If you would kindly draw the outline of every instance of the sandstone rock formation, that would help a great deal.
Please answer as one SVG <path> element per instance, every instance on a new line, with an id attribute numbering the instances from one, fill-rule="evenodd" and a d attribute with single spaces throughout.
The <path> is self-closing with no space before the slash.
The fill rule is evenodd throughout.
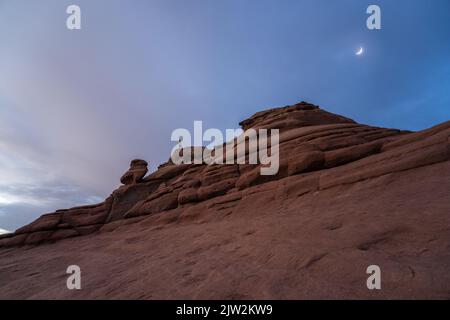
<path id="1" fill-rule="evenodd" d="M 147 174 L 148 170 L 148 167 L 147 169 L 148 163 L 144 160 L 136 159 L 131 161 L 130 165 L 130 169 L 121 177 L 121 183 L 125 185 L 135 184 L 141 182 L 142 178 Z"/>
<path id="2" fill-rule="evenodd" d="M 220 299 L 263 298 L 450 298 L 450 139 L 450 121 L 420 132 L 411 132 L 363 125 L 344 117 L 327 112 L 312 104 L 302 102 L 296 105 L 259 112 L 241 123 L 242 128 L 280 128 L 280 170 L 276 176 L 261 176 L 259 165 L 218 165 L 192 164 L 174 165 L 170 160 L 145 178 L 147 163 L 141 160 L 134 163 L 122 179 L 123 185 L 100 204 L 57 211 L 43 216 L 12 234 L 0 235 L 0 298 L 216 298 Z M 83 270 L 84 290 L 73 292 L 67 290 L 61 277 L 69 264 L 78 264 Z M 366 267 L 373 264 L 379 265 L 383 273 L 383 291 L 369 291 L 366 287 Z"/>

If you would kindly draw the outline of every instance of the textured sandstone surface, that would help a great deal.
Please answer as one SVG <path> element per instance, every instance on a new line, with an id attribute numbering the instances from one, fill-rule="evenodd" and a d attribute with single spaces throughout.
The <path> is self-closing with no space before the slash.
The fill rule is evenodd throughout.
<path id="1" fill-rule="evenodd" d="M 280 128 L 280 170 L 276 176 L 261 176 L 259 165 L 174 165 L 169 161 L 144 178 L 148 165 L 140 159 L 124 176 L 123 185 L 101 204 L 62 210 L 47 214 L 12 234 L 0 236 L 0 298 L 131 298 L 154 299 L 190 298 L 219 299 L 398 298 L 450 298 L 450 121 L 420 132 L 411 132 L 366 126 L 344 117 L 332 114 L 303 101 L 296 105 L 259 112 L 241 123 L 243 128 Z M 82 268 L 82 290 L 70 291 L 66 289 L 66 268 L 73 263 Z M 382 272 L 382 290 L 371 291 L 366 288 L 366 267 L 373 264 L 380 265 Z"/>

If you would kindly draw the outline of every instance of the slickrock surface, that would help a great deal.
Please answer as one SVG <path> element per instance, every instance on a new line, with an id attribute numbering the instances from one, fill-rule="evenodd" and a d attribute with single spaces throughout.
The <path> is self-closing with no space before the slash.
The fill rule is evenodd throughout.
<path id="1" fill-rule="evenodd" d="M 73 298 L 204 299 L 417 298 L 450 298 L 450 121 L 420 132 L 411 132 L 366 126 L 341 116 L 329 113 L 311 104 L 303 102 L 296 105 L 259 112 L 240 124 L 245 129 L 280 128 L 280 170 L 276 176 L 261 176 L 259 165 L 175 165 L 168 161 L 146 177 L 147 163 L 142 160 L 134 161 L 122 180 L 124 184 L 101 204 L 57 211 L 43 216 L 12 234 L 0 236 L 0 298 Z M 65 269 L 74 263 L 82 269 L 82 290 L 67 290 Z M 367 290 L 366 267 L 379 264 L 382 275 L 382 290 Z"/>

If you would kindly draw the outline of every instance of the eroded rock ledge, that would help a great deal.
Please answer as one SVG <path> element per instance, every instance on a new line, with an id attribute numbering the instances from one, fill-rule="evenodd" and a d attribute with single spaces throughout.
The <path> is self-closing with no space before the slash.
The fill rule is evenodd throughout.
<path id="1" fill-rule="evenodd" d="M 0 236 L 0 247 L 35 245 L 46 242 L 52 242 L 71 237 L 81 236 L 112 228 L 130 219 L 177 209 L 186 210 L 210 199 L 216 198 L 209 205 L 232 211 L 235 204 L 252 194 L 266 184 L 277 197 L 296 196 L 377 177 L 388 174 L 450 160 L 450 121 L 420 132 L 412 132 L 367 126 L 344 117 L 327 112 L 312 104 L 302 102 L 295 105 L 263 111 L 240 123 L 243 129 L 255 128 L 280 129 L 280 170 L 276 176 L 261 176 L 259 165 L 174 165 L 169 161 L 159 166 L 158 170 L 143 178 L 147 172 L 147 163 L 143 160 L 133 160 L 130 170 L 120 180 L 125 184 L 114 191 L 103 203 L 58 211 L 42 216 L 30 224 L 19 229 L 15 233 Z"/>

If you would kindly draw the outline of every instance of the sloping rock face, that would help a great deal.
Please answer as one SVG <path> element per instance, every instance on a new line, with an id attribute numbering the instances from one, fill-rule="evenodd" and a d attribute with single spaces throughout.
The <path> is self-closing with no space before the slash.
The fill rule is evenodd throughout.
<path id="1" fill-rule="evenodd" d="M 140 161 L 139 178 L 128 180 L 101 204 L 57 211 L 43 216 L 12 234 L 0 236 L 0 298 L 131 298 L 160 299 L 183 298 L 245 299 L 366 298 L 450 298 L 450 121 L 420 132 L 411 132 L 367 126 L 325 111 L 312 104 L 302 102 L 296 105 L 259 112 L 241 123 L 243 129 L 280 129 L 280 170 L 275 176 L 261 176 L 260 165 L 239 165 L 173 164 L 170 160 L 142 180 L 145 163 Z M 64 278 L 66 267 L 72 264 L 78 264 L 83 270 L 83 290 L 67 291 Z M 382 290 L 368 290 L 366 268 L 370 265 L 379 265 L 382 273 Z"/>

